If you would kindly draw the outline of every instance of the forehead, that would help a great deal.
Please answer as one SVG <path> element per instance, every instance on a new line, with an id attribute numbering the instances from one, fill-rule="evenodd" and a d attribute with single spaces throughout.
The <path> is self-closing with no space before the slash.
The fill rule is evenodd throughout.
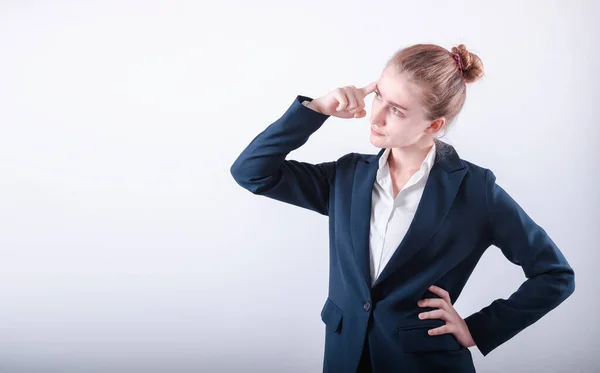
<path id="1" fill-rule="evenodd" d="M 407 80 L 404 74 L 400 73 L 393 67 L 389 66 L 383 70 L 377 84 L 382 95 L 387 100 L 396 103 L 409 109 L 415 108 L 419 106 L 418 93 L 418 89 L 414 84 Z"/>

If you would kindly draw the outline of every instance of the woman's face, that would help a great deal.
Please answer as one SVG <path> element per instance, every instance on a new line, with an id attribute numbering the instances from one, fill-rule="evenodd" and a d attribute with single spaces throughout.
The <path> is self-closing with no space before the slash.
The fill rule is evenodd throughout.
<path id="1" fill-rule="evenodd" d="M 429 142 L 432 135 L 439 131 L 445 122 L 444 118 L 432 121 L 425 118 L 425 112 L 420 102 L 418 89 L 393 67 L 387 67 L 382 73 L 378 81 L 373 101 L 370 120 L 371 128 L 370 142 L 378 148 L 398 148 L 412 145 L 424 140 Z"/>

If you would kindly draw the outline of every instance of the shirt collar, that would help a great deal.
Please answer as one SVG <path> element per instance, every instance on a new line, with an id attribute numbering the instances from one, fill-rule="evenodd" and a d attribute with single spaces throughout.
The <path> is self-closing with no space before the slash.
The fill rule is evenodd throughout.
<path id="1" fill-rule="evenodd" d="M 377 174 L 377 180 L 379 181 L 387 174 L 389 174 L 389 166 L 387 161 L 391 150 L 390 148 L 386 148 L 379 160 L 379 168 Z M 432 146 L 426 156 L 421 165 L 421 170 L 424 170 L 425 173 L 428 173 L 431 169 L 435 160 L 436 149 L 436 145 L 435 140 Z"/>

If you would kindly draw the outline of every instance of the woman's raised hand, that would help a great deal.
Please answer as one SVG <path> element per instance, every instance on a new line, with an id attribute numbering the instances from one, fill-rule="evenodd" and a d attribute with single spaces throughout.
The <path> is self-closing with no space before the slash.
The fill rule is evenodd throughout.
<path id="1" fill-rule="evenodd" d="M 367 95 L 375 91 L 377 81 L 375 81 L 362 88 L 356 88 L 354 85 L 337 88 L 325 95 L 309 102 L 307 106 L 311 109 L 326 115 L 330 115 L 335 117 L 348 119 L 351 118 L 361 118 L 366 115 L 364 99 Z"/>

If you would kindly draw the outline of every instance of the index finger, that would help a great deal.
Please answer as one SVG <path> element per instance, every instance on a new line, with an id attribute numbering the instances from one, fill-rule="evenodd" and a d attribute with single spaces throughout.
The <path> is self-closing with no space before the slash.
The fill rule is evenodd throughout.
<path id="1" fill-rule="evenodd" d="M 438 295 L 446 302 L 451 305 L 452 304 L 451 301 L 449 294 L 446 290 L 434 285 L 432 285 L 429 289 L 429 290 Z"/>
<path id="2" fill-rule="evenodd" d="M 375 91 L 377 84 L 377 80 L 372 82 L 371 83 L 364 87 L 359 89 L 359 91 L 363 97 L 364 97 L 371 93 Z"/>

